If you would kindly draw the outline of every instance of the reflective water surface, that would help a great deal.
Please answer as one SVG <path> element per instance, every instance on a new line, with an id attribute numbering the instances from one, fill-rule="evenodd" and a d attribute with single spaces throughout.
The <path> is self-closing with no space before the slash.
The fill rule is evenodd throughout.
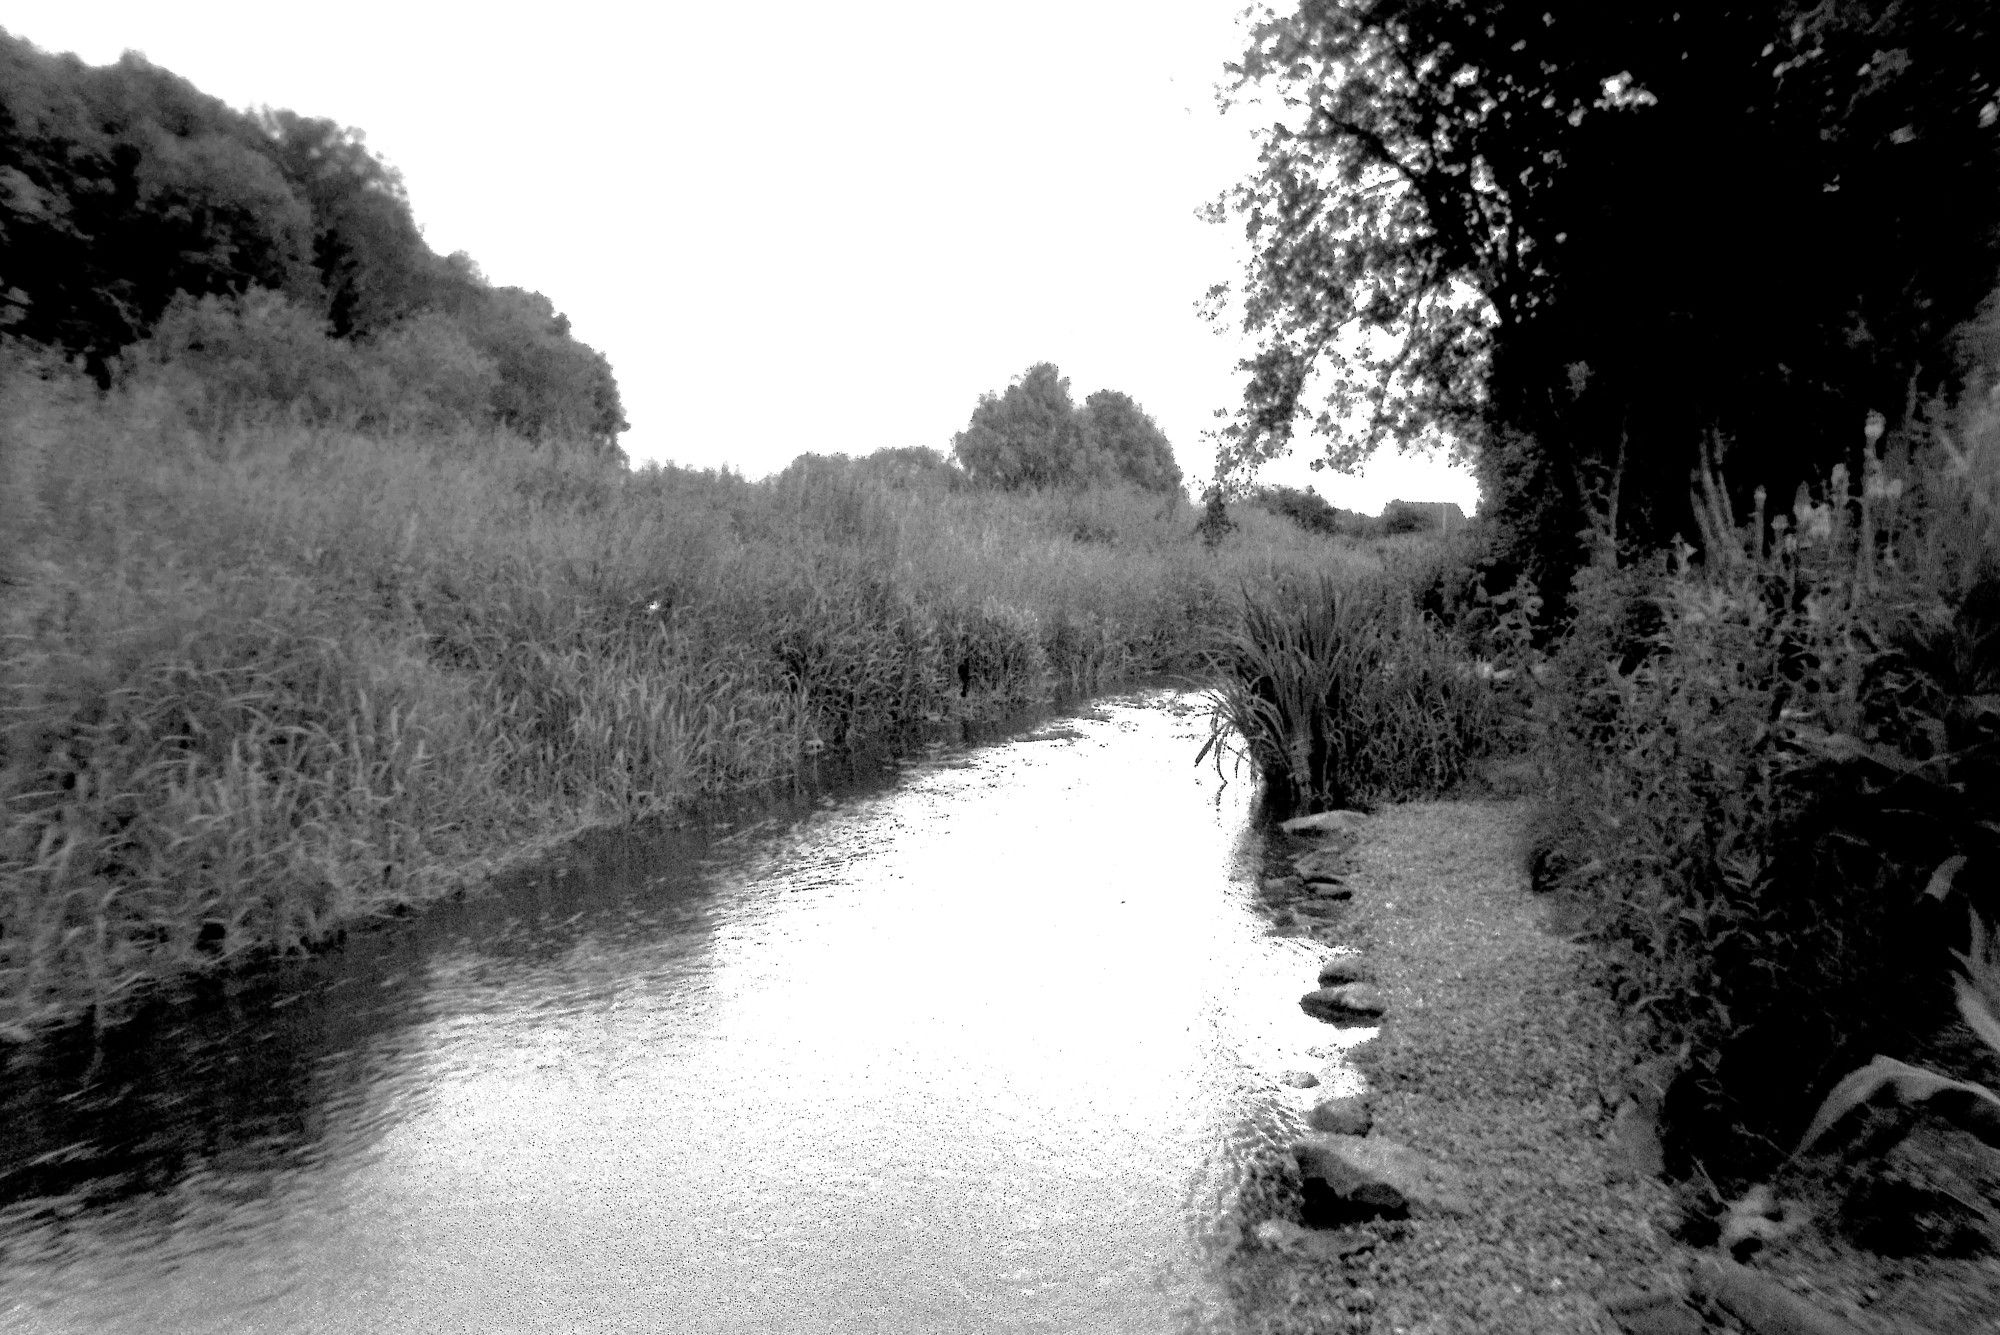
<path id="1" fill-rule="evenodd" d="M 116 1042 L 16 1054 L 0 1098 L 0 1329 L 29 1331 L 273 1331 L 1153 1332 L 1234 1329 L 1232 1200 L 1292 1132 L 1306 1096 L 1277 1082 L 1286 1069 L 1325 1069 L 1340 1036 L 1298 1011 L 1319 953 L 1273 932 L 1252 904 L 1249 788 L 1191 763 L 1206 727 L 1187 697 L 1151 691 L 1030 736 L 913 765 L 898 781 L 714 838 L 665 837 L 598 850 L 572 875 L 541 877 L 354 941 L 250 994 L 224 998 Z"/>

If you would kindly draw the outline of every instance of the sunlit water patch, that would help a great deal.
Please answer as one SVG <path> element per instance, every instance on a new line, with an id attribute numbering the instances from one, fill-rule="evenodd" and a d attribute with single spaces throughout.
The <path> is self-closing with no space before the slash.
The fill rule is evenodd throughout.
<path id="1" fill-rule="evenodd" d="M 240 1331 L 1165 1332 L 1237 1327 L 1235 1198 L 1294 1133 L 1303 1096 L 1277 1083 L 1285 1069 L 1324 1067 L 1336 1034 L 1298 1011 L 1318 954 L 1272 932 L 1253 907 L 1249 791 L 1191 763 L 1206 729 L 1185 698 L 1164 692 L 1114 702 L 1058 729 L 915 766 L 893 785 L 714 842 L 667 841 L 627 850 L 605 874 L 517 887 L 363 940 L 302 970 L 280 997 L 167 1025 L 138 1051 L 35 1053 L 10 1072 L 0 1234 L 0 1326 L 28 1331 Z"/>

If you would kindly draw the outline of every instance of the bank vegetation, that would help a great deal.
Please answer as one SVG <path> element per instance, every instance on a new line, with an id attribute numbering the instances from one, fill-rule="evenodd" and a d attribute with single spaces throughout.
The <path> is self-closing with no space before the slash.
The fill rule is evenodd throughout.
<path id="1" fill-rule="evenodd" d="M 16 347 L 0 384 L 0 577 L 7 581 L 0 666 L 0 1029 L 15 1036 L 52 1017 L 116 1009 L 164 977 L 312 947 L 358 921 L 461 887 L 510 858 L 591 825 L 658 818 L 835 775 L 853 758 L 892 753 L 1048 699 L 1193 666 L 1246 588 L 1380 562 L 1255 512 L 1218 547 L 1202 541 L 1185 502 L 1130 488 L 1010 492 L 974 487 L 934 453 L 901 451 L 862 461 L 808 455 L 766 481 L 672 467 L 625 468 L 586 441 L 530 440 L 494 423 L 356 427 L 300 411 L 298 399 L 244 399 L 218 417 L 216 385 L 162 374 L 144 349 L 115 390 Z"/>

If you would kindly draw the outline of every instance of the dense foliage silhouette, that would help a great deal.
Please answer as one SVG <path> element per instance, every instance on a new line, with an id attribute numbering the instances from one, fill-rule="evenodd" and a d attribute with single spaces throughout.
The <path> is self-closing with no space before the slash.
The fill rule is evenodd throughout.
<path id="1" fill-rule="evenodd" d="M 431 343 L 430 361 L 461 359 L 466 345 L 491 364 L 485 396 L 473 413 L 531 436 L 558 434 L 612 451 L 625 424 L 612 371 L 604 358 L 572 337 L 568 322 L 541 294 L 489 285 L 468 256 L 438 257 L 422 239 L 398 174 L 367 149 L 361 132 L 285 110 L 238 112 L 133 52 L 104 68 L 49 54 L 0 30 L 0 333 L 80 359 L 101 385 L 109 385 L 123 353 L 154 333 L 175 303 L 214 299 L 240 321 L 271 323 L 274 296 L 304 315 L 311 337 L 399 344 L 407 361 L 417 343 Z M 308 359 L 339 360 L 331 349 Z"/>
<path id="2" fill-rule="evenodd" d="M 1477 458 L 1489 507 L 1523 573 L 1559 580 L 1580 555 L 1574 535 L 1589 523 L 1644 546 L 1695 533 L 1688 484 L 1708 452 L 1741 500 L 1761 485 L 1782 502 L 1840 461 L 1859 479 L 1867 415 L 1877 411 L 1892 438 L 1960 379 L 1959 338 L 2000 275 L 2000 10 L 1937 0 L 1831 6 L 1760 0 L 1698 6 L 1654 0 L 1615 6 L 1560 0 L 1528 6 L 1480 0 L 1306 0 L 1290 13 L 1266 12 L 1239 67 L 1238 95 L 1282 107 L 1261 138 L 1261 167 L 1215 210 L 1242 219 L 1254 250 L 1241 294 L 1244 323 L 1258 343 L 1244 405 L 1223 444 L 1224 463 L 1246 467 L 1285 450 L 1299 421 L 1314 422 L 1336 462 L 1354 463 L 1382 440 L 1452 444 Z"/>

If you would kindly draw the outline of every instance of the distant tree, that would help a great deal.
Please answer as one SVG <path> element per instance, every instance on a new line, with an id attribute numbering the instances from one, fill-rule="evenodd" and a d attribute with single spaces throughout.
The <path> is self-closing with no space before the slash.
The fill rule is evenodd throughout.
<path id="1" fill-rule="evenodd" d="M 773 476 L 772 483 L 782 490 L 801 492 L 848 477 L 853 471 L 855 462 L 850 456 L 840 452 L 827 453 L 805 452 L 796 456 L 781 470 Z"/>
<path id="2" fill-rule="evenodd" d="M 292 405 L 307 418 L 408 423 L 495 419 L 529 436 L 566 435 L 613 454 L 625 422 L 615 380 L 605 358 L 572 337 L 568 321 L 539 293 L 490 286 L 467 256 L 439 257 L 424 243 L 397 172 L 368 150 L 360 131 L 284 110 L 240 113 L 134 53 L 105 68 L 46 54 L 0 31 L 0 331 L 80 357 L 104 386 L 123 351 L 145 339 L 170 311 L 173 322 L 133 360 L 182 381 L 198 371 L 219 376 L 213 409 L 237 412 L 254 399 L 301 395 Z M 328 335 L 354 345 L 346 351 L 325 345 Z"/>
<path id="3" fill-rule="evenodd" d="M 1385 531 L 1386 509 L 1383 518 L 1335 507 L 1311 488 L 1299 489 L 1277 484 L 1267 484 L 1256 487 L 1247 498 L 1268 512 L 1288 519 L 1307 531 L 1328 535 L 1364 539 L 1381 536 Z M 1392 507 L 1405 503 L 1391 502 Z"/>
<path id="4" fill-rule="evenodd" d="M 492 398 L 496 418 L 531 438 L 560 436 L 590 441 L 603 451 L 617 451 L 616 436 L 628 427 L 610 366 L 602 355 L 571 337 L 569 322 L 543 294 L 512 287 L 483 289 L 461 299 L 454 315 L 473 347 L 494 361 L 501 379 Z"/>
<path id="5" fill-rule="evenodd" d="M 965 484 L 965 474 L 957 468 L 938 450 L 923 446 L 883 447 L 855 461 L 856 470 L 894 486 L 907 487 L 935 485 L 954 490 Z"/>
<path id="6" fill-rule="evenodd" d="M 1148 490 L 1177 493 L 1182 478 L 1168 441 L 1155 422 L 1128 395 L 1108 389 L 1092 394 L 1081 409 L 1071 400 L 1068 381 L 1053 363 L 1037 363 L 1003 393 L 982 395 L 967 429 L 953 439 L 953 456 L 974 481 L 1005 488 L 1076 486 L 1119 480 Z"/>
<path id="7" fill-rule="evenodd" d="M 1433 532 L 1446 532 L 1462 528 L 1465 523 L 1463 511 L 1455 502 L 1414 502 L 1395 498 L 1386 504 L 1381 516 L 1382 529 L 1389 534 Z"/>
<path id="8" fill-rule="evenodd" d="M 1403 535 L 1436 531 L 1439 527 L 1439 516 L 1432 508 L 1398 500 L 1385 505 L 1381 518 L 1383 532 L 1392 535 Z"/>
<path id="9" fill-rule="evenodd" d="M 1069 392 L 1069 383 L 1053 363 L 1038 363 L 1000 394 L 982 394 L 967 429 L 954 437 L 953 454 L 974 480 L 1008 489 L 1081 484 L 1097 473 L 1086 451 L 1084 427 Z"/>
<path id="10" fill-rule="evenodd" d="M 260 115 L 271 155 L 310 209 L 313 229 L 312 258 L 324 295 L 329 323 L 337 336 L 350 337 L 380 330 L 434 302 L 434 285 L 445 276 L 443 267 L 424 241 L 412 213 L 400 175 L 366 148 L 364 133 L 325 118 L 307 118 L 289 110 L 266 110 Z"/>
<path id="11" fill-rule="evenodd" d="M 1303 529 L 1331 536 L 1340 530 L 1340 512 L 1316 492 L 1309 488 L 1303 490 L 1281 485 L 1270 484 L 1258 487 L 1249 498 L 1268 512 L 1289 519 Z"/>
<path id="12" fill-rule="evenodd" d="M 1111 475 L 1150 492 L 1178 493 L 1182 478 L 1169 441 L 1153 419 L 1127 394 L 1107 389 L 1089 395 L 1083 407 L 1083 444 L 1095 467 L 1107 468 Z"/>
<path id="13" fill-rule="evenodd" d="M 1202 518 L 1197 521 L 1195 531 L 1205 545 L 1212 550 L 1218 547 L 1238 527 L 1229 514 L 1223 488 L 1219 484 L 1209 487 L 1204 496 Z"/>

